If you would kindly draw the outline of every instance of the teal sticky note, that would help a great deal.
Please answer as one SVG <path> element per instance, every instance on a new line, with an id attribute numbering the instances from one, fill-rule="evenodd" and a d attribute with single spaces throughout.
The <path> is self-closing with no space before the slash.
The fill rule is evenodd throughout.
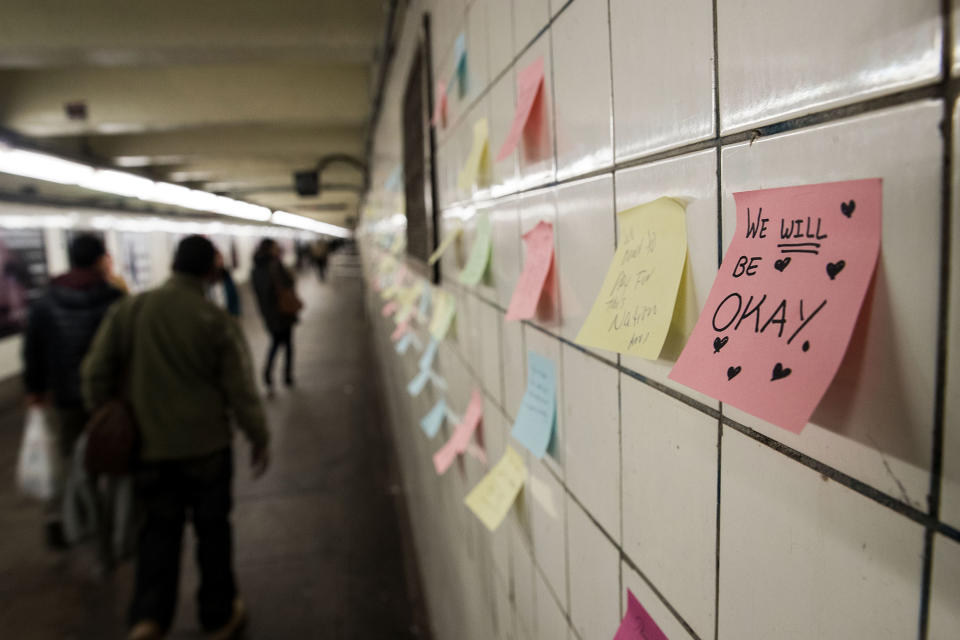
<path id="1" fill-rule="evenodd" d="M 395 346 L 396 352 L 399 354 L 405 354 L 409 347 L 413 339 L 413 332 L 409 331 L 401 337 L 398 341 Z"/>
<path id="2" fill-rule="evenodd" d="M 433 438 L 439 430 L 444 420 L 446 412 L 446 405 L 444 399 L 441 398 L 431 410 L 420 420 L 420 425 L 425 434 L 430 438 Z"/>
<path id="3" fill-rule="evenodd" d="M 431 338 L 430 342 L 422 354 L 419 363 L 419 368 L 424 371 L 431 371 L 436 355 L 438 349 L 439 343 L 436 339 Z"/>
<path id="4" fill-rule="evenodd" d="M 554 362 L 530 350 L 528 357 L 527 387 L 521 403 L 511 435 L 538 458 L 543 458 L 556 425 L 556 376 Z"/>
<path id="5" fill-rule="evenodd" d="M 461 32 L 456 39 L 454 49 L 454 62 L 455 68 L 454 73 L 454 77 L 448 85 L 453 86 L 453 80 L 455 80 L 458 87 L 458 96 L 461 100 L 466 96 L 468 87 L 467 68 L 467 57 L 466 38 L 465 33 Z"/>
<path id="6" fill-rule="evenodd" d="M 421 370 L 410 382 L 407 387 L 408 394 L 411 396 L 418 396 L 422 391 L 430 377 L 430 370 Z"/>
<path id="7" fill-rule="evenodd" d="M 429 309 L 432 295 L 430 284 L 424 284 L 419 302 L 418 315 L 422 318 L 429 318 Z"/>

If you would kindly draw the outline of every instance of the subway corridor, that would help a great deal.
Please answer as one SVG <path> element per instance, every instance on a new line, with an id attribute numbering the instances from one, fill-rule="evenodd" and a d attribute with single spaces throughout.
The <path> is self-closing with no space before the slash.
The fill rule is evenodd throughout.
<path id="1" fill-rule="evenodd" d="M 271 469 L 258 482 L 250 478 L 247 443 L 237 435 L 234 445 L 235 468 L 234 523 L 237 573 L 240 590 L 251 610 L 246 639 L 319 638 L 429 638 L 419 594 L 416 566 L 403 519 L 403 499 L 378 393 L 376 368 L 368 341 L 369 325 L 364 315 L 357 256 L 345 250 L 333 255 L 326 284 L 318 282 L 313 272 L 304 271 L 297 286 L 307 305 L 296 331 L 295 389 L 278 388 L 275 398 L 265 402 L 272 435 Z M 7 480 L 0 488 L 0 637 L 28 640 L 107 640 L 124 637 L 124 622 L 133 576 L 132 562 L 124 563 L 112 576 L 97 577 L 94 552 L 85 547 L 64 555 L 44 549 L 42 507 L 18 494 L 12 477 L 24 418 L 18 387 L 5 390 L 0 418 L 0 467 Z M 200 638 L 194 600 L 197 578 L 190 543 L 184 545 L 178 610 L 170 639 Z M 242 320 L 259 370 L 268 341 L 249 291 L 245 291 Z"/>

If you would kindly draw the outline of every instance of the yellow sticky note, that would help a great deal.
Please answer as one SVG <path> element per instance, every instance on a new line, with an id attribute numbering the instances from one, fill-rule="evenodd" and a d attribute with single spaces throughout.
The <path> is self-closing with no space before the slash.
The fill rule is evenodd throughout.
<path id="1" fill-rule="evenodd" d="M 465 504 L 483 523 L 490 531 L 494 531 L 505 518 L 524 483 L 527 473 L 523 459 L 509 444 L 502 458 L 480 481 L 465 498 Z"/>
<path id="2" fill-rule="evenodd" d="M 487 119 L 482 118 L 474 124 L 473 135 L 473 146 L 466 162 L 459 174 L 458 183 L 461 190 L 466 191 L 470 190 L 473 185 L 477 183 L 480 177 L 486 175 L 486 170 L 489 164 L 488 153 L 488 145 L 489 129 Z"/>
<path id="3" fill-rule="evenodd" d="M 668 332 L 686 257 L 686 236 L 685 209 L 678 201 L 662 196 L 655 201 L 617 213 L 620 229 L 618 246 L 600 291 L 586 320 L 575 340 L 579 344 L 652 359 L 659 356 Z"/>
<path id="4" fill-rule="evenodd" d="M 435 251 L 431 254 L 428 260 L 428 264 L 432 265 L 438 261 L 457 237 L 462 233 L 462 227 L 458 227 L 446 235 Z"/>
<path id="5" fill-rule="evenodd" d="M 433 313 L 429 327 L 430 334 L 438 342 L 442 341 L 449 330 L 451 324 L 456 311 L 456 306 L 455 299 L 447 293 L 439 290 L 434 296 L 434 304 Z"/>

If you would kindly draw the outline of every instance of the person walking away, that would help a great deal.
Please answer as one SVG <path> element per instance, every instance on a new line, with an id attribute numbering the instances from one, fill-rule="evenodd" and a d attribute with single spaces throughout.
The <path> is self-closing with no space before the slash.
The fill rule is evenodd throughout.
<path id="1" fill-rule="evenodd" d="M 217 306 L 224 309 L 232 316 L 237 317 L 241 316 L 241 310 L 239 294 L 234 280 L 229 269 L 225 266 L 222 254 L 218 249 L 216 256 L 215 264 L 216 274 L 214 283 L 208 291 L 208 298 Z"/>
<path id="2" fill-rule="evenodd" d="M 325 281 L 327 267 L 329 254 L 329 245 L 327 241 L 323 239 L 316 239 L 311 246 L 311 252 L 318 274 L 320 281 Z"/>
<path id="3" fill-rule="evenodd" d="M 289 388 L 294 385 L 293 370 L 294 350 L 292 333 L 302 304 L 296 296 L 293 277 L 281 262 L 281 248 L 273 239 L 264 239 L 260 243 L 254 255 L 254 267 L 251 275 L 251 279 L 260 312 L 271 338 L 263 373 L 263 380 L 267 390 L 268 397 L 273 397 L 273 363 L 279 349 L 283 347 L 285 352 L 284 369 L 284 382 Z"/>
<path id="4" fill-rule="evenodd" d="M 136 495 L 146 519 L 140 532 L 134 592 L 129 612 L 129 640 L 155 640 L 168 631 L 176 608 L 183 529 L 188 513 L 194 527 L 197 559 L 201 580 L 197 596 L 200 625 L 214 639 L 232 638 L 246 621 L 246 607 L 238 593 L 233 566 L 233 545 L 230 519 L 233 469 L 231 415 L 251 444 L 254 476 L 259 478 L 268 466 L 268 434 L 263 408 L 255 387 L 248 347 L 237 321 L 205 298 L 205 289 L 216 278 L 214 245 L 201 236 L 189 236 L 178 243 L 171 278 L 158 288 L 122 301 L 110 310 L 94 340 L 82 370 L 83 394 L 91 410 L 125 393 L 140 431 L 140 458 L 135 474 Z"/>
<path id="5" fill-rule="evenodd" d="M 89 234 L 81 234 L 72 241 L 68 250 L 70 267 L 68 272 L 53 279 L 44 294 L 31 307 L 24 336 L 23 349 L 24 379 L 28 404 L 35 406 L 52 405 L 57 426 L 56 439 L 61 470 L 68 469 L 75 445 L 89 418 L 81 395 L 80 367 L 97 330 L 109 307 L 125 295 L 108 281 L 112 263 L 101 239 Z M 45 533 L 48 546 L 61 549 L 66 547 L 61 511 L 66 474 L 62 473 L 55 496 L 49 505 Z"/>

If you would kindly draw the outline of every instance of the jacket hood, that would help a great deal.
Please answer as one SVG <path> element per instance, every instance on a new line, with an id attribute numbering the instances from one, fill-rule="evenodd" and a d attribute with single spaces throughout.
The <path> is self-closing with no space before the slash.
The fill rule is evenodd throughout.
<path id="1" fill-rule="evenodd" d="M 62 276 L 53 281 L 49 288 L 49 293 L 55 304 L 65 308 L 86 308 L 103 305 L 122 297 L 123 293 L 109 284 L 101 278 L 97 281 L 92 282 L 87 286 L 76 286 L 78 281 Z"/>

